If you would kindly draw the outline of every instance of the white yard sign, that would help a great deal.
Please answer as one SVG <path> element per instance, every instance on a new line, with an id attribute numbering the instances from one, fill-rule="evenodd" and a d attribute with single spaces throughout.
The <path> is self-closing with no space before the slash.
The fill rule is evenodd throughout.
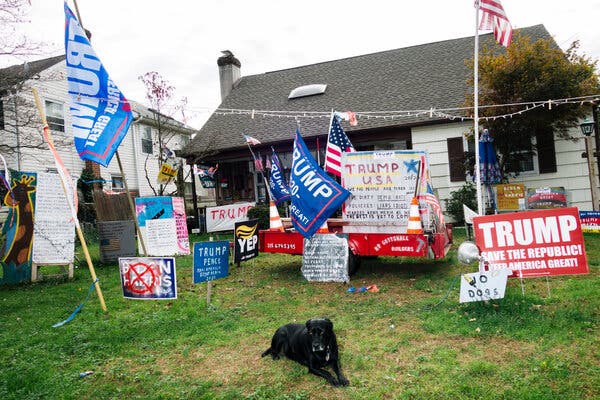
<path id="1" fill-rule="evenodd" d="M 510 274 L 511 270 L 496 270 L 492 271 L 488 271 L 461 275 L 460 299 L 460 303 L 491 300 L 504 298 L 508 275 Z"/>

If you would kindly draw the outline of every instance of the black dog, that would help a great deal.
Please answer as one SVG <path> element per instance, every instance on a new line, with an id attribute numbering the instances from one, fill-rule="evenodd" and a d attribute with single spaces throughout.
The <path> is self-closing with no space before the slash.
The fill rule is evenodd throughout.
<path id="1" fill-rule="evenodd" d="M 337 342 L 332 323 L 328 318 L 307 320 L 306 324 L 288 324 L 278 328 L 273 337 L 269 348 L 262 353 L 262 357 L 271 354 L 273 359 L 279 359 L 281 352 L 290 359 L 308 367 L 309 372 L 324 378 L 331 384 L 335 386 L 347 386 L 349 383 L 340 368 Z M 331 373 L 322 368 L 330 366 L 337 376 L 337 380 Z"/>

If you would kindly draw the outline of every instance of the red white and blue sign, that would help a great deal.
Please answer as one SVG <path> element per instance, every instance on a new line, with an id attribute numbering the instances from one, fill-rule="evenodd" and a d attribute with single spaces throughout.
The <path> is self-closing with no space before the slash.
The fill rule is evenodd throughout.
<path id="1" fill-rule="evenodd" d="M 193 283 L 199 283 L 207 281 L 211 281 L 228 276 L 229 260 L 230 246 L 229 241 L 212 241 L 208 242 L 200 242 L 194 243 L 193 250 Z"/>
<path id="2" fill-rule="evenodd" d="M 134 257 L 130 258 L 119 258 L 119 268 L 121 277 L 123 296 L 130 299 L 177 299 L 177 293 L 175 259 L 171 257 L 164 258 L 160 257 Z"/>
<path id="3" fill-rule="evenodd" d="M 290 212 L 292 224 L 304 237 L 309 238 L 320 228 L 327 219 L 331 215 L 338 209 L 351 193 L 341 186 L 319 167 L 309 151 L 298 130 L 296 130 L 293 152 L 293 160 L 290 183 L 291 199 Z"/>
<path id="4" fill-rule="evenodd" d="M 65 2 L 64 6 L 65 16 L 65 42 L 68 90 L 71 102 L 70 108 L 74 138 L 74 143 L 81 159 L 93 161 L 107 167 L 117 149 L 127 132 L 132 119 L 131 107 L 129 103 L 109 76 L 106 70 L 97 56 L 78 20 Z"/>

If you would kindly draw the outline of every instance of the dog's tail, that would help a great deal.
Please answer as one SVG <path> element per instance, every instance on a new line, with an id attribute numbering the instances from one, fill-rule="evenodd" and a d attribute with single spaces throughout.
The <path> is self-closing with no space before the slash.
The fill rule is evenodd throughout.
<path id="1" fill-rule="evenodd" d="M 268 349 L 264 351 L 261 355 L 261 357 L 264 357 L 268 355 L 273 353 L 272 349 L 270 346 Z"/>

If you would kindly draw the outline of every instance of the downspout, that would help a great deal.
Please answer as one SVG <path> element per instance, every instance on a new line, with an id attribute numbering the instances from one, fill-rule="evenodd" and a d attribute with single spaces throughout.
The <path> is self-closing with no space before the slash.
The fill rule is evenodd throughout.
<path id="1" fill-rule="evenodd" d="M 132 129 L 133 153 L 133 162 L 135 174 L 135 178 L 138 190 L 138 196 L 141 196 L 141 187 L 139 174 L 138 167 L 138 153 L 137 138 L 136 133 L 137 129 Z M 137 125 L 143 117 L 140 113 L 138 116 L 133 118 L 131 126 Z"/>

